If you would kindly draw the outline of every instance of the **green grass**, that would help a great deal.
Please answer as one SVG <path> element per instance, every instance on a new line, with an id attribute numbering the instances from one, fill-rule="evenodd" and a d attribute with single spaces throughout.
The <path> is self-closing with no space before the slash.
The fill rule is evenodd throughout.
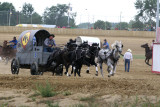
<path id="1" fill-rule="evenodd" d="M 80 101 L 84 101 L 88 103 L 88 107 L 98 107 L 98 105 L 99 104 L 95 103 L 96 98 L 95 100 L 94 96 L 89 96 L 91 97 L 84 97 L 80 98 Z M 82 105 L 82 107 L 83 107 L 83 106 Z"/>
<path id="2" fill-rule="evenodd" d="M 133 59 L 145 59 L 145 56 L 143 55 L 133 55 Z"/>
<path id="3" fill-rule="evenodd" d="M 52 101 L 48 101 L 46 102 L 47 106 L 48 107 L 59 107 L 59 104 L 57 103 L 53 105 L 52 103 L 54 103 Z"/>
<path id="4" fill-rule="evenodd" d="M 63 92 L 64 97 L 65 96 L 68 96 L 72 94 L 70 93 L 72 92 L 67 91 Z"/>
<path id="5" fill-rule="evenodd" d="M 8 107 L 8 103 L 2 103 L 1 105 L 0 103 L 0 107 Z"/>
<path id="6" fill-rule="evenodd" d="M 56 93 L 49 82 L 45 82 L 47 83 L 45 85 L 39 84 L 36 85 L 37 92 L 43 97 L 51 97 L 57 95 L 57 91 Z"/>
<path id="7" fill-rule="evenodd" d="M 79 99 L 81 100 L 79 101 L 88 101 L 86 102 L 90 101 L 88 102 L 94 102 L 95 100 L 95 98 L 93 97 L 83 97 Z"/>
<path id="8" fill-rule="evenodd" d="M 80 104 L 76 104 L 72 106 L 70 107 L 88 107 L 86 105 Z"/>
<path id="9" fill-rule="evenodd" d="M 133 55 L 133 59 L 145 59 L 145 55 Z M 123 56 L 120 57 L 123 58 Z"/>

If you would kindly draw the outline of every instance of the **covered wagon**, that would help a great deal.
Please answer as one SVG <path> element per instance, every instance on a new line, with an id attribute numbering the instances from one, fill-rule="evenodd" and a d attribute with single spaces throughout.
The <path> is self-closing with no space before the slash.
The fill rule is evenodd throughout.
<path id="1" fill-rule="evenodd" d="M 88 42 L 89 45 L 93 45 L 91 44 L 95 43 L 99 44 L 99 47 L 101 47 L 101 43 L 99 38 L 97 37 L 92 37 L 82 36 L 78 36 L 76 39 L 76 44 L 79 45 L 83 43 L 84 42 Z"/>
<path id="2" fill-rule="evenodd" d="M 53 53 L 49 52 L 43 52 L 44 44 L 45 39 L 49 37 L 50 35 L 50 33 L 48 31 L 44 30 L 27 30 L 23 32 L 22 32 L 19 37 L 18 39 L 17 48 L 16 58 L 12 60 L 11 65 L 11 70 L 12 74 L 18 74 L 19 72 L 19 68 L 23 68 L 30 69 L 32 75 L 36 75 L 40 73 L 42 72 L 40 71 L 44 69 L 43 68 L 47 63 L 48 57 Z"/>

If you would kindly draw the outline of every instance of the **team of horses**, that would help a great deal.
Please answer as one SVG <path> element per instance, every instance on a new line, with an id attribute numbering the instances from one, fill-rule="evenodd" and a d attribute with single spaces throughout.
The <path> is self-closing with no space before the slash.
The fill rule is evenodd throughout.
<path id="1" fill-rule="evenodd" d="M 71 76 L 74 72 L 74 76 L 76 76 L 76 74 L 79 76 L 81 76 L 81 69 L 83 65 L 89 66 L 86 72 L 87 73 L 89 73 L 89 67 L 92 65 L 96 67 L 96 71 L 95 75 L 98 76 L 98 68 L 97 66 L 99 63 L 100 67 L 101 74 L 103 77 L 103 71 L 102 66 L 104 62 L 108 67 L 108 77 L 112 76 L 115 74 L 116 70 L 116 66 L 121 54 L 123 46 L 121 42 L 116 41 L 111 45 L 112 47 L 112 49 L 100 49 L 99 44 L 95 43 L 94 42 L 91 46 L 86 42 L 85 42 L 79 45 L 76 44 L 76 41 L 72 40 L 71 40 L 65 45 L 64 49 L 57 48 L 49 57 L 46 65 L 46 69 L 51 66 L 54 65 L 52 70 L 53 76 L 54 74 L 56 69 L 60 66 L 65 66 L 65 70 L 66 69 L 65 73 L 67 76 Z M 68 71 L 70 64 L 72 67 L 71 73 L 70 75 Z M 63 67 L 62 68 L 63 70 Z"/>
<path id="2" fill-rule="evenodd" d="M 2 47 L 0 44 L 0 54 L 1 60 L 4 60 L 6 64 L 7 64 L 10 59 L 14 58 L 16 54 L 16 50 L 14 49 L 9 45 L 8 44 L 7 40 L 4 40 L 3 43 Z"/>

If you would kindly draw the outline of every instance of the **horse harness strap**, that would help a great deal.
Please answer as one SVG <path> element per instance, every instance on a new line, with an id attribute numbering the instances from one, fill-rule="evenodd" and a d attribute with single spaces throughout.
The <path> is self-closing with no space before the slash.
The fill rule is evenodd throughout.
<path id="1" fill-rule="evenodd" d="M 115 63 L 119 60 L 119 56 L 118 58 L 114 58 L 113 53 L 115 49 L 113 49 L 111 54 L 109 56 L 111 60 Z"/>

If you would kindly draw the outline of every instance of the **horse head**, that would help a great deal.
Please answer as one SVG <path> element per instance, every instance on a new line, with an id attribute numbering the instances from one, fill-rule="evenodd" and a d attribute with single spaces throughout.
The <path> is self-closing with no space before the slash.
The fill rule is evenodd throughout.
<path id="1" fill-rule="evenodd" d="M 7 47 L 7 42 L 8 44 L 7 40 L 4 40 L 3 45 L 3 47 Z"/>
<path id="2" fill-rule="evenodd" d="M 70 51 L 72 51 L 76 49 L 77 45 L 76 43 L 70 43 L 70 42 L 66 44 L 66 48 Z"/>
<path id="3" fill-rule="evenodd" d="M 68 43 L 76 43 L 76 40 L 70 39 Z"/>
<path id="4" fill-rule="evenodd" d="M 88 41 L 85 41 L 81 44 L 80 45 L 81 47 L 86 50 L 89 48 Z"/>
<path id="5" fill-rule="evenodd" d="M 141 47 L 144 48 L 149 48 L 148 43 L 144 43 L 146 44 L 142 44 Z"/>
<path id="6" fill-rule="evenodd" d="M 89 48 L 92 53 L 97 57 L 98 57 L 99 49 L 100 51 L 99 43 L 93 43 L 91 47 L 90 45 L 90 48 Z"/>
<path id="7" fill-rule="evenodd" d="M 116 41 L 111 45 L 113 49 L 118 49 L 116 50 L 120 53 L 122 53 L 123 45 L 120 40 L 120 42 L 118 41 Z"/>

